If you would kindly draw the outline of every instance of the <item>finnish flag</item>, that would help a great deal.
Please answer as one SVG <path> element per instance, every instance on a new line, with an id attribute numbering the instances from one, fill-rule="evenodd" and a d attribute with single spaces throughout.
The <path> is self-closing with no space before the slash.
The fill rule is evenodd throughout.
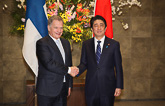
<path id="1" fill-rule="evenodd" d="M 23 52 L 23 56 L 25 60 L 36 76 L 38 75 L 38 62 L 36 54 L 36 41 L 41 38 L 47 35 L 48 35 L 47 24 L 47 16 L 45 0 L 27 0 L 26 19 L 26 23 L 24 34 L 24 42 L 22 52 Z"/>

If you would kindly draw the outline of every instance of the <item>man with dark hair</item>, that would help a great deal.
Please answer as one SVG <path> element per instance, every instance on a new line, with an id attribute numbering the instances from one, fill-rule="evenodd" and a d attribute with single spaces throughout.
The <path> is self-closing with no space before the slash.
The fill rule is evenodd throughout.
<path id="1" fill-rule="evenodd" d="M 98 15 L 96 15 L 96 16 L 91 18 L 90 22 L 91 28 L 93 28 L 93 24 L 95 20 L 102 20 L 104 22 L 105 26 L 106 29 L 107 25 L 106 21 L 102 16 Z"/>
<path id="2" fill-rule="evenodd" d="M 80 65 L 78 66 L 79 70 L 79 75 L 84 72 L 87 68 L 86 80 L 85 85 L 85 90 L 86 100 L 87 106 L 113 106 L 114 102 L 115 96 L 119 96 L 121 93 L 121 89 L 123 89 L 123 77 L 122 60 L 119 42 L 116 41 L 106 37 L 105 35 L 106 27 L 107 27 L 106 20 L 101 16 L 98 15 L 94 17 L 90 20 L 92 32 L 94 33 L 95 37 L 83 42 L 82 49 Z"/>
<path id="3" fill-rule="evenodd" d="M 72 66 L 72 59 L 70 45 L 69 41 L 66 40 L 62 38 L 60 38 L 63 32 L 63 21 L 61 17 L 57 16 L 53 16 L 49 18 L 48 23 L 48 27 L 49 35 L 46 36 L 37 41 L 36 46 L 36 53 L 38 58 L 39 68 L 37 80 L 36 90 L 37 96 L 38 106 L 66 106 L 67 104 L 67 96 L 69 96 L 71 92 L 72 83 L 73 81 L 71 76 L 74 76 L 78 73 L 78 69 L 74 67 L 70 67 Z"/>

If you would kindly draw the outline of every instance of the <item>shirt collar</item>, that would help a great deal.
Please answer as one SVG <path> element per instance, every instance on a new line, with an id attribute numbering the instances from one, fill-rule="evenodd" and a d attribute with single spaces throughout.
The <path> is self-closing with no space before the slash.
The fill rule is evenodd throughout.
<path id="1" fill-rule="evenodd" d="M 57 40 L 60 40 L 60 38 L 57 39 L 53 38 L 49 33 L 49 36 L 54 40 L 52 41 L 57 42 Z"/>
<path id="2" fill-rule="evenodd" d="M 97 41 L 101 41 L 101 43 L 104 43 L 105 38 L 105 34 L 100 40 L 96 39 L 96 37 L 94 37 L 95 41 L 95 44 L 97 44 Z"/>

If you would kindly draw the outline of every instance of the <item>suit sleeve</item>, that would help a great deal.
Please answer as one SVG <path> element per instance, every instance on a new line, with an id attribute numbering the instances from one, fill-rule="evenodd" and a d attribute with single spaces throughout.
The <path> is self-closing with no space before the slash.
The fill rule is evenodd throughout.
<path id="1" fill-rule="evenodd" d="M 87 68 L 87 61 L 86 52 L 85 43 L 83 42 L 81 53 L 80 65 L 78 66 L 79 70 L 79 72 L 78 76 L 84 72 Z"/>
<path id="2" fill-rule="evenodd" d="M 63 75 L 67 74 L 68 70 L 68 67 L 64 65 L 59 63 L 52 58 L 52 54 L 50 50 L 49 49 L 48 45 L 44 42 L 40 40 L 38 42 L 37 40 L 36 49 L 36 53 L 39 61 L 42 66 L 44 66 L 44 69 L 45 67 L 47 71 L 50 71 L 54 73 Z"/>
<path id="3" fill-rule="evenodd" d="M 69 62 L 71 63 L 69 63 L 71 68 L 72 64 L 72 58 L 71 49 L 69 41 L 68 43 L 69 47 L 68 45 L 69 49 Z M 69 80 L 69 87 L 73 87 L 73 77 L 69 75 L 70 79 Z"/>
<path id="4" fill-rule="evenodd" d="M 115 56 L 114 54 L 115 61 L 116 75 L 117 85 L 116 83 L 116 88 L 120 88 L 123 89 L 123 72 L 122 63 L 122 59 L 120 49 L 120 44 L 117 42 L 115 50 Z"/>

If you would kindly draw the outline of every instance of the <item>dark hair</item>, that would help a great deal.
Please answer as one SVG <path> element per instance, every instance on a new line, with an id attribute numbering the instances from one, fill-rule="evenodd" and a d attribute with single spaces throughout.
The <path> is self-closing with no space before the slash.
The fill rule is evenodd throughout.
<path id="1" fill-rule="evenodd" d="M 48 19 L 48 25 L 50 26 L 54 20 L 62 21 L 63 23 L 63 19 L 59 16 L 54 15 L 52 16 Z"/>
<path id="2" fill-rule="evenodd" d="M 91 18 L 90 23 L 91 28 L 93 28 L 94 21 L 97 20 L 102 20 L 104 22 L 105 26 L 106 29 L 107 25 L 106 21 L 102 16 L 98 15 L 96 15 L 96 16 Z"/>

